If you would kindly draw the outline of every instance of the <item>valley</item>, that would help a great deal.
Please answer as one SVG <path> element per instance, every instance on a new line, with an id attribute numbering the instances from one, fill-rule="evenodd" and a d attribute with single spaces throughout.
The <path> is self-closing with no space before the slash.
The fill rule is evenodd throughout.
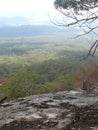
<path id="1" fill-rule="evenodd" d="M 0 76 L 1 80 L 2 78 L 6 79 L 6 82 L 1 85 L 0 88 L 0 98 L 2 99 L 5 95 L 8 96 L 8 99 L 15 99 L 21 97 L 28 96 L 34 94 L 51 92 L 55 92 L 59 91 L 68 90 L 74 89 L 74 85 L 76 81 L 77 74 L 80 73 L 80 75 L 82 75 L 82 71 L 80 71 L 84 64 L 92 60 L 92 58 L 88 58 L 85 60 L 81 61 L 81 57 L 85 55 L 87 55 L 89 49 L 90 43 L 89 45 L 90 39 L 87 38 L 89 37 L 78 38 L 80 39 L 74 39 L 75 34 L 72 35 L 72 32 L 55 32 L 55 31 L 52 33 L 39 35 L 39 34 L 31 36 L 18 37 L 14 36 L 15 37 L 1 37 L 0 40 Z M 97 62 L 97 52 L 94 58 Z"/>

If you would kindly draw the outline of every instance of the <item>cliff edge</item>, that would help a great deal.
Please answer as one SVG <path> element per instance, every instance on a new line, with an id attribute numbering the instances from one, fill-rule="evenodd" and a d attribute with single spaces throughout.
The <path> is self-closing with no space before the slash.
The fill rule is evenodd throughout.
<path id="1" fill-rule="evenodd" d="M 96 91 L 90 94 L 88 94 L 85 92 L 81 90 L 77 91 L 69 91 L 59 92 L 54 94 L 48 93 L 50 94 L 43 94 L 30 96 L 7 102 L 4 103 L 0 105 L 0 130 L 80 130 L 98 130 L 98 98 L 97 93 L 98 95 L 98 88 Z"/>

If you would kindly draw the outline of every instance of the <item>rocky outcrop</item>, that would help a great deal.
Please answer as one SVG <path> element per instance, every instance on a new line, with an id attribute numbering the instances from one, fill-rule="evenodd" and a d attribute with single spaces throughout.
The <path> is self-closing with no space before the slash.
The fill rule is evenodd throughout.
<path id="1" fill-rule="evenodd" d="M 71 92 L 66 91 L 64 92 L 60 92 L 53 94 L 49 94 L 35 95 L 18 99 L 17 100 L 3 103 L 0 107 L 0 130 L 97 130 L 98 128 L 98 100 L 97 93 L 95 96 L 94 93 L 90 94 L 86 94 L 82 91 L 69 91 Z"/>

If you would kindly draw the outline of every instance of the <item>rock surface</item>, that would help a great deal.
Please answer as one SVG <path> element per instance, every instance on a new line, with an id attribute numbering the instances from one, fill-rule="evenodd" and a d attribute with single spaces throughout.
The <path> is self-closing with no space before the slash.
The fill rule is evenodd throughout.
<path id="1" fill-rule="evenodd" d="M 94 93 L 90 94 L 87 94 L 82 91 L 69 91 L 71 92 L 66 91 L 64 92 L 60 92 L 53 94 L 49 94 L 35 95 L 18 99 L 16 100 L 4 103 L 0 106 L 0 130 L 98 130 L 98 98 L 96 93 L 94 96 Z"/>

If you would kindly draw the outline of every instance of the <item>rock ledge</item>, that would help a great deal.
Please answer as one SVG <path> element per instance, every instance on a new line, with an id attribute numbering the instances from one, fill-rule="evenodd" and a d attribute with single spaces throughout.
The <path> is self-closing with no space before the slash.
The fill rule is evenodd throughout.
<path id="1" fill-rule="evenodd" d="M 71 92 L 66 91 L 64 92 L 60 92 L 53 94 L 47 94 L 35 95 L 18 99 L 16 100 L 4 103 L 0 106 L 0 130 L 80 130 L 78 129 L 85 130 L 98 130 L 98 97 L 95 95 L 91 94 L 91 95 L 86 94 L 85 95 L 83 91 L 69 91 Z"/>

